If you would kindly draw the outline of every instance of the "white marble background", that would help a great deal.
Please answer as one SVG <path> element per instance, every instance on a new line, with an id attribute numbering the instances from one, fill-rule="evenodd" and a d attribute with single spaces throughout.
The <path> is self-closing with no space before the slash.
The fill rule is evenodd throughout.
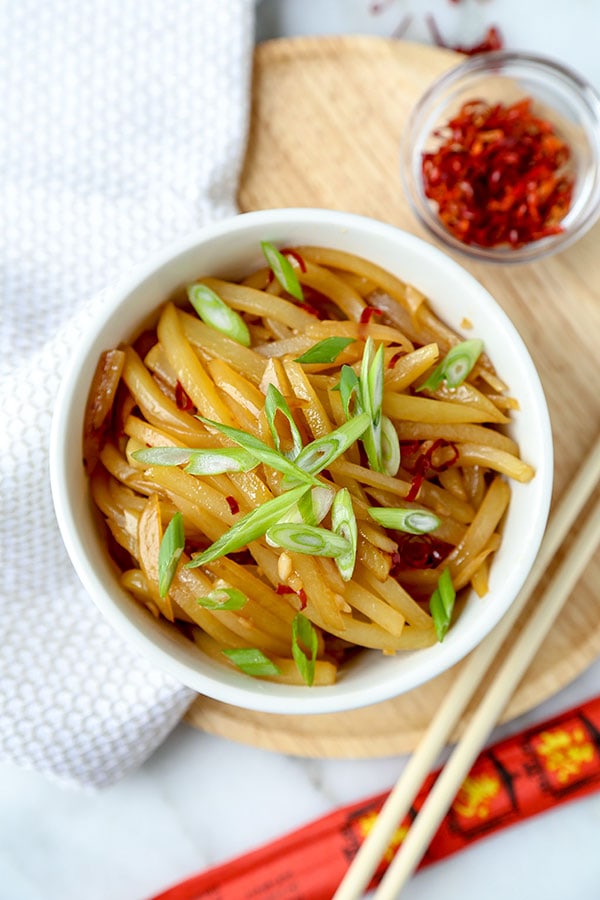
<path id="1" fill-rule="evenodd" d="M 308 760 L 264 751 L 205 735 L 181 724 L 142 769 L 106 792 L 92 794 L 63 789 L 35 774 L 0 765 L 0 900 L 141 900 L 187 876 L 279 836 L 339 806 L 391 787 L 401 770 L 405 758 L 393 757 L 377 760 Z M 498 24 L 509 47 L 543 52 L 577 68 L 600 90 L 600 2 L 593 0 L 464 0 L 458 4 L 445 0 L 391 0 L 380 14 L 372 14 L 370 0 L 262 0 L 257 9 L 257 39 L 313 33 L 363 32 L 390 35 L 407 12 L 413 14 L 406 39 L 429 41 L 424 12 L 434 11 L 439 26 L 450 43 L 478 44 L 489 24 Z M 469 895 L 494 900 L 597 900 L 600 896 L 600 797 L 599 793 L 544 814 L 477 843 L 473 848 L 420 872 L 403 895 L 409 900 L 460 900 Z M 554 714 L 599 692 L 600 665 L 598 661 L 573 684 L 532 712 L 494 732 L 493 740 Z"/>

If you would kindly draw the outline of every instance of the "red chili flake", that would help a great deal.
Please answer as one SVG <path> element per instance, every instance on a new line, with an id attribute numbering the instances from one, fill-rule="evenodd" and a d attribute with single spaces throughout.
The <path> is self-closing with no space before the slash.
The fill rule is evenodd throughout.
<path id="1" fill-rule="evenodd" d="M 428 535 L 401 535 L 398 546 L 398 555 L 399 559 L 397 567 L 402 568 L 420 569 L 435 568 L 443 561 L 451 550 L 451 546 Z"/>
<path id="2" fill-rule="evenodd" d="M 178 380 L 175 389 L 175 396 L 177 408 L 183 411 L 189 411 L 195 408 L 194 404 L 179 381 Z"/>
<path id="3" fill-rule="evenodd" d="M 415 539 L 415 536 L 409 536 L 399 544 L 399 551 L 402 564 L 411 568 L 420 569 L 427 568 L 430 556 L 430 548 L 429 539 L 425 536 Z"/>
<path id="4" fill-rule="evenodd" d="M 431 471 L 438 473 L 445 471 L 457 462 L 460 455 L 455 443 L 440 438 L 433 442 L 426 451 L 420 454 L 411 465 L 405 457 L 414 455 L 415 445 L 419 446 L 417 442 L 407 442 L 401 445 L 402 460 L 404 467 L 414 474 L 406 500 L 410 502 L 415 500 L 427 475 Z M 433 454 L 438 450 L 449 446 L 453 452 L 453 456 L 449 459 L 437 464 L 433 461 Z"/>
<path id="5" fill-rule="evenodd" d="M 388 368 L 392 369 L 401 357 L 405 356 L 405 351 L 397 351 L 391 358 L 388 364 Z"/>
<path id="6" fill-rule="evenodd" d="M 425 477 L 423 473 L 419 472 L 414 477 L 411 482 L 411 485 L 408 493 L 405 499 L 409 502 L 413 502 L 417 498 Z"/>
<path id="7" fill-rule="evenodd" d="M 570 148 L 555 132 L 553 124 L 533 114 L 531 98 L 526 97 L 512 105 L 490 104 L 478 99 L 463 104 L 458 114 L 435 134 L 442 140 L 437 150 L 423 154 L 422 169 L 425 195 L 437 204 L 439 218 L 452 234 L 463 243 L 489 247 L 506 244 L 515 248 L 562 231 L 561 223 L 572 202 L 574 178 L 566 169 L 570 156 Z"/>
<path id="8" fill-rule="evenodd" d="M 304 260 L 298 252 L 293 249 L 289 248 L 284 248 L 280 250 L 281 255 L 290 256 L 296 260 L 302 272 L 305 273 L 306 271 L 306 265 Z"/>
<path id="9" fill-rule="evenodd" d="M 230 508 L 231 513 L 235 515 L 239 512 L 239 504 L 236 498 L 232 496 L 226 496 L 226 500 Z"/>
<path id="10" fill-rule="evenodd" d="M 297 304 L 297 306 L 318 319 L 323 319 L 324 317 L 323 313 L 319 310 L 307 302 Z"/>
<path id="11" fill-rule="evenodd" d="M 307 604 L 307 597 L 303 587 L 296 591 L 289 586 L 279 582 L 276 588 L 276 592 L 278 595 L 297 594 L 300 600 L 300 609 L 304 609 Z"/>
<path id="12" fill-rule="evenodd" d="M 433 39 L 437 46 L 452 49 L 466 55 L 475 55 L 481 53 L 499 50 L 503 48 L 504 42 L 501 34 L 499 30 L 496 26 L 490 26 L 487 31 L 482 41 L 477 44 L 469 46 L 448 44 L 443 39 L 433 16 L 429 14 L 426 19 L 429 28 Z"/>
<path id="13" fill-rule="evenodd" d="M 374 316 L 381 316 L 384 312 L 382 310 L 375 307 L 370 306 L 366 306 L 363 310 L 360 317 L 360 324 L 368 324 Z"/>
<path id="14" fill-rule="evenodd" d="M 412 466 L 409 467 L 406 463 L 405 458 L 413 456 L 420 451 L 421 443 L 417 440 L 407 441 L 401 442 L 401 450 L 402 462 L 405 468 L 409 468 L 409 471 L 412 470 Z"/>

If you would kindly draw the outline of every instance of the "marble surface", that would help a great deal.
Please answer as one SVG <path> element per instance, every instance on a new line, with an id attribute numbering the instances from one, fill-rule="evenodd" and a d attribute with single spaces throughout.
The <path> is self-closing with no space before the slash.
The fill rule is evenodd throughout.
<path id="1" fill-rule="evenodd" d="M 279 836 L 336 807 L 391 787 L 405 763 L 404 756 L 373 760 L 310 760 L 269 752 L 203 734 L 182 723 L 140 771 L 103 793 L 88 793 L 65 789 L 36 774 L 0 765 L 0 900 L 142 900 L 187 876 Z M 449 43 L 477 44 L 489 24 L 499 25 L 509 47 L 545 52 L 575 67 L 600 90 L 600 54 L 596 51 L 600 6 L 592 0 L 529 0 L 490 0 L 382 2 L 383 10 L 374 14 L 370 0 L 262 0 L 257 7 L 257 40 L 296 34 L 358 32 L 390 35 L 407 14 L 413 15 L 404 37 L 411 40 L 429 40 L 424 11 L 433 11 Z M 466 851 L 419 873 L 403 894 L 408 900 L 457 900 L 476 893 L 488 900 L 538 900 L 596 900 L 600 895 L 600 793 L 549 812 L 490 837 Z M 494 731 L 493 740 L 564 710 L 599 692 L 600 660 L 560 693 L 522 717 Z"/>

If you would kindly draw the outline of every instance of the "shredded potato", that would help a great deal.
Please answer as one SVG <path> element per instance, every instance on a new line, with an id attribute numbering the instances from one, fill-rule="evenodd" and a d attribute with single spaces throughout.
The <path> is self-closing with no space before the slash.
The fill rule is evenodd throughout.
<path id="1" fill-rule="evenodd" d="M 429 601 L 443 572 L 448 569 L 455 591 L 471 587 L 480 597 L 486 593 L 495 551 L 500 547 L 503 519 L 510 500 L 509 478 L 527 483 L 535 472 L 519 455 L 518 445 L 501 430 L 517 406 L 483 352 L 459 387 L 428 387 L 426 377 L 461 339 L 438 318 L 423 294 L 370 262 L 338 250 L 304 246 L 284 251 L 305 297 L 300 302 L 263 267 L 237 283 L 206 276 L 197 281 L 245 320 L 250 338 L 248 347 L 201 320 L 184 297 L 166 299 L 150 332 L 102 355 L 91 387 L 85 419 L 84 455 L 93 497 L 107 524 L 107 545 L 121 571 L 121 585 L 152 614 L 180 629 L 202 653 L 226 666 L 235 665 L 230 654 L 249 649 L 268 664 L 256 676 L 292 684 L 305 684 L 296 650 L 310 657 L 307 639 L 295 643 L 292 634 L 300 612 L 312 626 L 313 684 L 333 684 L 348 657 L 365 647 L 388 654 L 430 646 L 438 639 Z M 318 474 L 318 483 L 333 495 L 347 491 L 358 528 L 352 576 L 347 578 L 335 558 L 285 550 L 256 534 L 244 546 L 194 568 L 188 565 L 244 517 L 287 491 L 284 475 L 263 461 L 239 470 L 197 474 L 184 470 L 188 452 L 231 451 L 236 445 L 224 431 L 216 431 L 211 422 L 233 427 L 273 448 L 273 422 L 268 422 L 264 399 L 271 384 L 284 396 L 291 418 L 276 412 L 277 438 L 288 460 L 295 438 L 303 447 L 343 426 L 351 416 L 338 389 L 343 368 L 359 380 L 368 339 L 383 355 L 383 402 L 376 416 L 388 418 L 399 442 L 399 462 L 394 473 L 374 468 L 358 439 Z M 414 534 L 382 526 L 368 512 L 373 507 L 427 512 L 437 518 L 438 526 L 427 534 Z M 159 588 L 159 558 L 164 532 L 179 513 L 186 541 L 165 594 Z M 182 449 L 182 464 L 145 463 L 136 457 L 145 448 Z M 334 339 L 343 347 L 335 358 L 303 363 L 300 357 L 320 342 Z M 219 608 L 207 600 L 224 592 L 244 597 L 242 605 Z M 319 518 L 320 528 L 333 529 L 331 511 Z"/>

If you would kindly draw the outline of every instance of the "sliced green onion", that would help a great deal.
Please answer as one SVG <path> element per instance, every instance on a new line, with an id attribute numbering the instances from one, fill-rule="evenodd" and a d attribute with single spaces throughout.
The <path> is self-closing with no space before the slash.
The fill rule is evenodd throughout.
<path id="1" fill-rule="evenodd" d="M 448 630 L 450 623 L 456 596 L 449 569 L 445 568 L 438 580 L 437 588 L 430 597 L 429 606 L 435 629 L 438 641 L 442 642 Z"/>
<path id="2" fill-rule="evenodd" d="M 483 342 L 478 339 L 472 339 L 460 343 L 450 349 L 444 358 L 433 371 L 424 383 L 418 387 L 416 391 L 428 390 L 435 391 L 444 381 L 449 389 L 456 388 L 468 377 L 483 349 Z"/>
<path id="3" fill-rule="evenodd" d="M 212 450 L 174 447 L 141 448 L 131 454 L 133 458 L 147 465 L 170 466 L 177 466 L 183 463 L 187 463 L 184 470 L 190 474 L 201 475 L 213 475 L 228 472 L 246 472 L 256 467 L 258 460 L 250 454 L 239 448 L 221 448 Z"/>
<path id="4" fill-rule="evenodd" d="M 370 417 L 370 425 L 362 439 L 371 469 L 378 471 L 383 471 L 381 439 L 382 429 L 381 425 L 383 394 L 384 366 L 383 344 L 381 344 L 375 354 L 374 345 L 372 338 L 368 338 L 363 355 L 360 378 L 360 386 L 363 405 Z"/>
<path id="5" fill-rule="evenodd" d="M 304 364 L 323 363 L 333 363 L 342 351 L 356 340 L 352 338 L 348 338 L 332 336 L 328 338 L 321 340 L 294 361 Z"/>
<path id="6" fill-rule="evenodd" d="M 234 525 L 203 552 L 195 556 L 187 564 L 188 569 L 206 564 L 227 554 L 238 550 L 260 537 L 299 501 L 301 497 L 307 490 L 307 485 L 303 484 L 267 501 L 238 520 Z"/>
<path id="7" fill-rule="evenodd" d="M 281 517 L 280 522 L 295 524 L 300 524 L 317 525 L 325 518 L 331 507 L 334 497 L 334 490 L 323 485 L 321 486 L 312 488 L 304 494 L 298 502 L 286 515 Z"/>
<path id="8" fill-rule="evenodd" d="M 398 434 L 392 422 L 387 416 L 383 415 L 381 419 L 381 459 L 383 472 L 388 475 L 393 476 L 397 474 L 401 461 L 401 455 L 400 444 Z"/>
<path id="9" fill-rule="evenodd" d="M 272 676 L 280 674 L 280 669 L 267 657 L 258 648 L 234 648 L 222 650 L 222 653 L 231 660 L 234 665 L 246 674 L 257 677 L 263 676 Z"/>
<path id="10" fill-rule="evenodd" d="M 268 424 L 277 450 L 282 453 L 281 443 L 279 434 L 275 425 L 275 418 L 278 410 L 287 418 L 290 427 L 293 444 L 292 449 L 283 455 L 294 460 L 303 448 L 302 439 L 298 428 L 287 403 L 284 397 L 275 385 L 269 384 L 267 390 L 264 409 Z"/>
<path id="11" fill-rule="evenodd" d="M 251 454 L 239 448 L 221 448 L 217 450 L 203 450 L 193 451 L 190 455 L 190 460 L 184 471 L 190 474 L 199 475 L 215 475 L 230 472 L 246 472 L 258 466 L 258 460 Z"/>
<path id="12" fill-rule="evenodd" d="M 146 448 L 134 451 L 131 455 L 134 459 L 148 465 L 171 466 L 176 466 L 188 462 L 193 451 L 188 448 L 169 446 L 159 447 Z"/>
<path id="13" fill-rule="evenodd" d="M 340 377 L 340 381 L 337 387 L 340 392 L 340 397 L 345 414 L 347 419 L 350 419 L 352 415 L 350 408 L 353 394 L 356 394 L 354 414 L 359 414 L 364 411 L 362 400 L 360 393 L 360 381 L 353 368 L 344 364 L 341 370 Z"/>
<path id="14" fill-rule="evenodd" d="M 433 513 L 427 510 L 421 509 L 370 507 L 368 511 L 372 518 L 383 527 L 411 534 L 427 534 L 437 529 L 442 521 Z"/>
<path id="15" fill-rule="evenodd" d="M 244 320 L 236 311 L 232 309 L 208 286 L 201 284 L 194 284 L 189 287 L 187 292 L 190 302 L 198 315 L 206 324 L 230 338 L 249 348 L 251 341 L 250 333 Z"/>
<path id="16" fill-rule="evenodd" d="M 288 523 L 279 523 L 272 526 L 266 531 L 265 536 L 268 544 L 273 547 L 280 547 L 290 551 L 314 556 L 333 557 L 349 552 L 351 548 L 349 542 L 344 538 L 326 529 L 308 525 Z"/>
<path id="17" fill-rule="evenodd" d="M 383 398 L 384 370 L 384 345 L 381 343 L 369 367 L 366 385 L 369 400 L 368 401 L 370 411 L 374 424 L 380 420 Z M 366 389 L 363 386 L 363 395 Z"/>
<path id="18" fill-rule="evenodd" d="M 308 686 L 312 686 L 314 682 L 315 667 L 318 648 L 318 639 L 317 634 L 309 619 L 301 613 L 297 613 L 292 622 L 292 654 L 298 670 L 303 680 Z M 308 654 L 304 651 L 303 646 L 308 650 Z"/>
<path id="19" fill-rule="evenodd" d="M 240 610 L 248 601 L 247 596 L 237 589 L 231 588 L 219 588 L 212 591 L 205 596 L 197 598 L 198 604 L 207 609 L 216 610 Z"/>
<path id="20" fill-rule="evenodd" d="M 292 265 L 286 257 L 278 251 L 272 243 L 267 241 L 261 241 L 261 247 L 268 264 L 277 280 L 284 289 L 292 296 L 299 301 L 302 302 L 304 298 L 301 286 L 295 271 Z"/>
<path id="21" fill-rule="evenodd" d="M 367 413 L 361 413 L 328 434 L 314 441 L 303 449 L 295 461 L 296 466 L 313 475 L 318 473 L 327 468 L 330 464 L 350 447 L 369 427 L 370 419 Z"/>
<path id="22" fill-rule="evenodd" d="M 332 531 L 346 540 L 349 548 L 348 552 L 335 556 L 335 562 L 343 581 L 349 581 L 353 575 L 356 559 L 358 530 L 351 496 L 347 488 L 342 488 L 336 495 L 332 508 Z"/>
<path id="23" fill-rule="evenodd" d="M 177 566 L 185 545 L 185 538 L 183 524 L 183 517 L 181 512 L 176 512 L 170 521 L 164 533 L 159 547 L 158 562 L 159 595 L 164 598 L 169 591 Z"/>
<path id="24" fill-rule="evenodd" d="M 197 418 L 205 424 L 224 434 L 250 454 L 257 460 L 266 464 L 297 482 L 298 481 L 316 483 L 315 479 L 309 476 L 306 471 L 293 462 L 286 458 L 283 454 L 272 448 L 252 435 L 241 430 L 197 415 Z"/>

